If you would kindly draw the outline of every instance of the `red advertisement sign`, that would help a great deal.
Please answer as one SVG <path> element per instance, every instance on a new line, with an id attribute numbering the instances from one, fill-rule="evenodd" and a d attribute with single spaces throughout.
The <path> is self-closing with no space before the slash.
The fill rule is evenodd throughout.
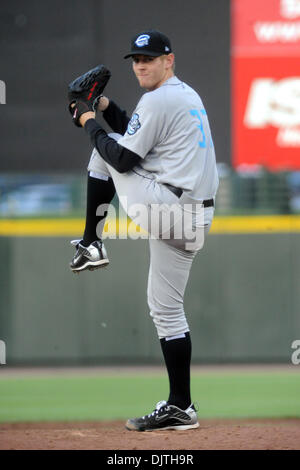
<path id="1" fill-rule="evenodd" d="M 231 4 L 232 22 L 232 51 L 234 55 L 281 55 L 294 54 L 299 56 L 300 38 L 300 0 L 232 0 Z"/>
<path id="2" fill-rule="evenodd" d="M 300 0 L 232 0 L 232 124 L 233 166 L 238 167 L 244 164 L 257 164 L 262 165 L 272 170 L 300 169 Z"/>

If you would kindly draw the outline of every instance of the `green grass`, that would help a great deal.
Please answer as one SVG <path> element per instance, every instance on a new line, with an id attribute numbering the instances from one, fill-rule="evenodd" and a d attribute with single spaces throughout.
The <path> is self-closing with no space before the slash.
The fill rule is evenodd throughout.
<path id="1" fill-rule="evenodd" d="M 0 380 L 0 422 L 37 421 L 108 420 L 141 415 L 151 411 L 156 402 L 167 397 L 168 387 L 166 376 L 160 374 L 134 375 L 113 375 L 109 374 L 96 377 L 65 377 L 4 378 Z M 199 403 L 199 419 L 217 417 L 230 418 L 251 417 L 300 417 L 300 374 L 275 372 L 257 373 L 205 373 L 193 374 L 192 385 L 193 399 Z"/>

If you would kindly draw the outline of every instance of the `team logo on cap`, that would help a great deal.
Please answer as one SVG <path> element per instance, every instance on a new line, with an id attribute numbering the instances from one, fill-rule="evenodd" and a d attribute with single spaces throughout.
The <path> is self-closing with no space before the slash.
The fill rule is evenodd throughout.
<path id="1" fill-rule="evenodd" d="M 136 40 L 135 43 L 138 47 L 142 47 L 149 44 L 149 42 L 150 36 L 146 34 L 142 34 L 144 35 L 140 35 Z"/>
<path id="2" fill-rule="evenodd" d="M 132 135 L 136 133 L 137 131 L 141 126 L 139 119 L 139 115 L 136 113 L 134 113 L 131 119 L 128 124 L 127 133 L 130 135 Z"/>

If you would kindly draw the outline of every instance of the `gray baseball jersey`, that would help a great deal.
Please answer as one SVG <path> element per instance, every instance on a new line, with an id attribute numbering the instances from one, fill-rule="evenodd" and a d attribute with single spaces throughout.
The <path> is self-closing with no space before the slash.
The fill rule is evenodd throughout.
<path id="1" fill-rule="evenodd" d="M 145 170 L 154 174 L 156 181 L 160 183 L 167 183 L 189 192 L 190 196 L 196 199 L 209 199 L 215 196 L 218 186 L 218 178 L 214 147 L 207 115 L 201 99 L 197 93 L 188 85 L 173 76 L 157 89 L 144 94 L 138 104 L 129 123 L 127 131 L 118 143 L 142 157 L 141 167 Z"/>

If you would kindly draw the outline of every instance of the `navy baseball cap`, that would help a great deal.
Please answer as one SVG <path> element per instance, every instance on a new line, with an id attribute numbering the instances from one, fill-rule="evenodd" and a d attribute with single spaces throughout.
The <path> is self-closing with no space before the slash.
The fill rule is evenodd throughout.
<path id="1" fill-rule="evenodd" d="M 170 40 L 162 33 L 156 30 L 148 30 L 134 36 L 131 42 L 131 51 L 123 58 L 125 59 L 137 54 L 145 55 L 150 56 L 157 57 L 162 55 L 171 53 L 172 51 Z"/>

